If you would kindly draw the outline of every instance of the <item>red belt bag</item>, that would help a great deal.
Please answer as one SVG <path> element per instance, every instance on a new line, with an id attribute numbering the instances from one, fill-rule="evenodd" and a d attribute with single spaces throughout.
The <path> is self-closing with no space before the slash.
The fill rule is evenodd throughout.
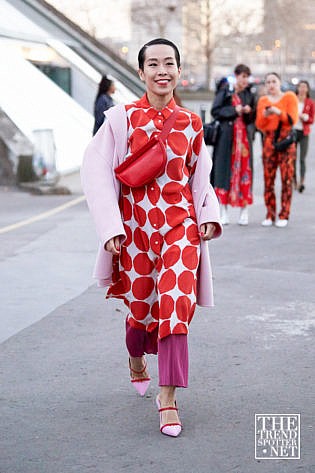
<path id="1" fill-rule="evenodd" d="M 141 187 L 151 182 L 156 178 L 160 176 L 164 173 L 167 161 L 167 156 L 165 143 L 168 135 L 174 124 L 180 107 L 176 106 L 173 112 L 165 122 L 163 128 L 159 134 L 152 136 L 148 142 L 131 155 L 121 164 L 114 170 L 118 180 L 129 187 Z"/>

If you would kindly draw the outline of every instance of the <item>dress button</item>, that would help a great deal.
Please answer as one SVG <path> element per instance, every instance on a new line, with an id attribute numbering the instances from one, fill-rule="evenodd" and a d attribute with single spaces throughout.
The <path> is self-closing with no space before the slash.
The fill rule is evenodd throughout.
<path id="1" fill-rule="evenodd" d="M 154 187 L 151 187 L 151 191 L 154 191 Z"/>
<path id="2" fill-rule="evenodd" d="M 157 244 L 160 242 L 156 241 L 153 243 Z"/>
<path id="3" fill-rule="evenodd" d="M 152 225 L 155 227 L 158 225 L 155 223 Z"/>
<path id="4" fill-rule="evenodd" d="M 158 111 L 158 115 L 161 115 L 163 113 L 159 112 Z"/>

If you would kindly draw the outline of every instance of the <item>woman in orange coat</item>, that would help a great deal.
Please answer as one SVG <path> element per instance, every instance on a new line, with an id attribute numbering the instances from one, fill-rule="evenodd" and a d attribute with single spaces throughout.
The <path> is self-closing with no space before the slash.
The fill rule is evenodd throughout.
<path id="1" fill-rule="evenodd" d="M 275 223 L 276 227 L 286 227 L 289 219 L 292 194 L 292 182 L 294 174 L 294 165 L 296 158 L 296 144 L 292 143 L 285 149 L 281 151 L 276 150 L 274 144 L 275 136 L 281 121 L 281 127 L 279 137 L 280 140 L 284 139 L 290 132 L 292 127 L 298 120 L 298 103 L 296 95 L 290 91 L 283 93 L 281 90 L 281 80 L 277 73 L 272 72 L 266 75 L 265 80 L 267 95 L 261 97 L 258 102 L 257 109 L 256 127 L 263 132 L 264 136 L 263 143 L 263 153 L 264 181 L 265 185 L 264 194 L 265 203 L 267 210 L 266 218 L 262 222 L 262 226 L 271 226 Z M 281 194 L 281 208 L 278 219 L 276 221 L 276 212 L 275 179 L 278 166 L 280 167 L 282 187 Z"/>

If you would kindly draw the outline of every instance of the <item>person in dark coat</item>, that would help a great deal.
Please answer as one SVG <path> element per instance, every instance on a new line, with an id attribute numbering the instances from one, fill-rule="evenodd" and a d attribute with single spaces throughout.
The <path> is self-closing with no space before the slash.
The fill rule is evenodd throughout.
<path id="1" fill-rule="evenodd" d="M 113 81 L 109 79 L 105 74 L 101 80 L 99 84 L 98 91 L 95 99 L 94 108 L 94 119 L 95 119 L 93 131 L 93 136 L 94 136 L 103 123 L 105 117 L 104 112 L 114 105 L 114 102 L 111 95 L 115 93 L 115 85 Z"/>
<path id="2" fill-rule="evenodd" d="M 213 165 L 212 182 L 221 205 L 221 224 L 229 224 L 227 209 L 228 205 L 241 208 L 238 224 L 243 225 L 248 225 L 248 205 L 252 204 L 252 183 L 253 171 L 252 144 L 255 128 L 255 120 L 256 100 L 248 85 L 248 80 L 251 73 L 249 68 L 245 65 L 239 63 L 234 70 L 236 80 L 234 90 L 230 90 L 228 86 L 220 87 L 215 97 L 211 111 L 212 116 L 220 122 L 220 134 L 213 153 Z"/>

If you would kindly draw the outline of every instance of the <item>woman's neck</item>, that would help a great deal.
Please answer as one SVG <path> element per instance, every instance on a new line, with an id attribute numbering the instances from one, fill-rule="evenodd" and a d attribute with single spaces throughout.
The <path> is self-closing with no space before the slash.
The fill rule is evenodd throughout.
<path id="1" fill-rule="evenodd" d="M 162 110 L 170 101 L 173 97 L 173 90 L 170 94 L 161 96 L 160 95 L 152 94 L 148 91 L 147 92 L 147 99 L 151 106 L 158 110 Z"/>
<path id="2" fill-rule="evenodd" d="M 234 88 L 236 93 L 238 93 L 236 94 L 243 92 L 241 91 L 246 90 L 242 87 L 238 86 L 238 84 L 235 84 L 235 88 Z"/>
<path id="3" fill-rule="evenodd" d="M 304 102 L 307 97 L 307 95 L 305 94 L 298 94 L 298 99 L 300 102 Z"/>
<path id="4" fill-rule="evenodd" d="M 281 99 L 282 96 L 284 95 L 282 91 L 280 89 L 280 91 L 273 94 L 269 93 L 268 96 L 269 100 L 273 102 L 276 102 Z"/>

